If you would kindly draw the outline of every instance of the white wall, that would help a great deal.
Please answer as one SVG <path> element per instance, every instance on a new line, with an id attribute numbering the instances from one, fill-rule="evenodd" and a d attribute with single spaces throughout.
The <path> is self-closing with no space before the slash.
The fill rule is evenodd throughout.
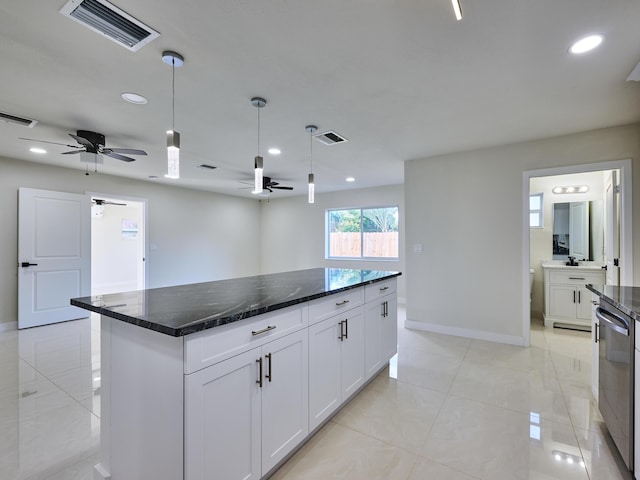
<path id="1" fill-rule="evenodd" d="M 314 204 L 308 205 L 306 196 L 262 201 L 262 237 L 259 242 L 261 250 L 262 268 L 263 273 L 271 273 L 317 267 L 354 268 L 400 271 L 404 274 L 398 278 L 398 295 L 401 300 L 405 298 L 405 255 L 403 242 L 405 225 L 404 190 L 403 185 L 393 185 L 376 188 L 360 189 L 320 194 L 316 192 Z M 373 261 L 325 260 L 325 210 L 333 208 L 390 206 L 399 206 L 399 261 Z"/>
<path id="2" fill-rule="evenodd" d="M 405 169 L 407 312 L 407 319 L 421 328 L 514 343 L 524 343 L 522 319 L 523 304 L 522 265 L 522 172 L 532 170 L 633 158 L 633 211 L 640 212 L 640 125 L 636 124 L 523 143 L 453 154 L 406 162 Z M 634 247 L 634 279 L 640 279 L 640 243 L 636 241 Z M 424 253 L 413 253 L 411 246 L 417 243 L 424 244 Z M 634 238 L 640 238 L 640 220 L 633 225 Z"/>
<path id="3" fill-rule="evenodd" d="M 544 308 L 543 283 L 544 274 L 540 263 L 552 259 L 553 246 L 552 241 L 554 216 L 553 211 L 553 204 L 559 203 L 600 200 L 604 199 L 604 172 L 590 172 L 584 173 L 555 176 L 535 177 L 530 180 L 530 193 L 543 193 L 543 228 L 530 228 L 530 265 L 535 271 L 531 307 L 532 314 L 541 319 Z M 552 192 L 554 186 L 569 186 L 572 185 L 589 185 L 589 191 L 584 194 L 565 194 L 559 195 Z"/>
<path id="4" fill-rule="evenodd" d="M 255 240 L 260 236 L 260 204 L 255 200 L 198 191 L 100 174 L 85 175 L 80 171 L 15 160 L 0 158 L 0 246 L 0 323 L 17 321 L 17 202 L 19 186 L 76 193 L 99 192 L 146 198 L 148 202 L 148 236 L 152 248 L 149 254 L 149 288 L 253 275 L 259 274 L 260 252 Z"/>
<path id="5" fill-rule="evenodd" d="M 92 205 L 91 232 L 92 245 L 91 260 L 91 295 L 97 295 L 136 290 L 144 283 L 144 260 L 145 256 L 143 202 L 117 201 L 115 203 L 126 203 L 126 205 L 115 205 L 111 204 L 97 205 Z M 133 222 L 137 225 L 138 233 L 122 234 L 122 221 Z M 93 215 L 94 211 L 101 211 L 101 215 Z"/>

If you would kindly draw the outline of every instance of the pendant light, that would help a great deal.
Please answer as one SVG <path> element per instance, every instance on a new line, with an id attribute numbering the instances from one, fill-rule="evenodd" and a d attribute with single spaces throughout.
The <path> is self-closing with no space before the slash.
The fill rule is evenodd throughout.
<path id="1" fill-rule="evenodd" d="M 179 162 L 180 134 L 174 129 L 175 115 L 175 67 L 181 67 L 184 63 L 184 58 L 178 53 L 170 51 L 163 51 L 162 56 L 162 61 L 172 67 L 172 129 L 167 131 L 167 146 L 168 172 L 165 176 L 172 179 L 179 179 Z"/>
<path id="2" fill-rule="evenodd" d="M 317 130 L 317 126 L 313 125 L 306 125 L 305 130 L 309 132 L 310 146 L 310 172 L 308 176 L 308 203 L 313 205 L 314 201 L 315 189 L 313 169 L 313 151 L 312 147 L 313 143 L 313 135 Z"/>
<path id="3" fill-rule="evenodd" d="M 250 100 L 252 105 L 257 108 L 257 155 L 254 159 L 254 187 L 253 194 L 261 194 L 263 191 L 263 158 L 260 154 L 260 109 L 266 106 L 267 102 L 264 98 L 258 97 L 254 97 Z"/>
<path id="4" fill-rule="evenodd" d="M 462 20 L 462 11 L 461 7 L 460 0 L 452 0 L 452 4 L 456 18 L 457 22 L 458 21 Z"/>

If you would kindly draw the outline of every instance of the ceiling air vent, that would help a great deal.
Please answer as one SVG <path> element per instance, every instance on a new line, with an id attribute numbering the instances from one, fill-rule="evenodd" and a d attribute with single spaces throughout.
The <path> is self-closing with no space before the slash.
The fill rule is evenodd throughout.
<path id="1" fill-rule="evenodd" d="M 13 124 L 31 128 L 37 124 L 37 120 L 28 119 L 9 114 L 8 113 L 0 112 L 0 120 Z"/>
<path id="2" fill-rule="evenodd" d="M 333 145 L 349 141 L 347 139 L 333 131 L 328 131 L 320 134 L 314 135 L 314 138 L 320 142 L 326 145 Z"/>
<path id="3" fill-rule="evenodd" d="M 60 13 L 76 21 L 116 42 L 131 51 L 136 51 L 159 36 L 157 32 L 105 0 L 70 0 L 60 9 Z"/>

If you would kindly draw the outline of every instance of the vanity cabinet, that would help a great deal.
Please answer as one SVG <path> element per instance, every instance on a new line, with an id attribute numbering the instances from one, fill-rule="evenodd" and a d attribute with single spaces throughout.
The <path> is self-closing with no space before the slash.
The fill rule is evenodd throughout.
<path id="1" fill-rule="evenodd" d="M 605 284 L 605 272 L 599 267 L 567 267 L 559 265 L 547 266 L 543 264 L 545 288 L 545 303 L 544 322 L 546 327 L 551 327 L 556 323 L 581 326 L 590 328 L 592 316 L 592 293 L 586 289 L 586 284 Z"/>

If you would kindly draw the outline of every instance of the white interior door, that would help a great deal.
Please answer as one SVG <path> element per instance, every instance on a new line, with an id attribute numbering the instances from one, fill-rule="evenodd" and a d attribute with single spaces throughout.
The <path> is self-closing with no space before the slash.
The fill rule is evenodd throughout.
<path id="1" fill-rule="evenodd" d="M 23 188 L 19 189 L 18 235 L 18 328 L 25 328 L 87 317 L 88 311 L 69 305 L 70 298 L 90 295 L 90 272 L 91 268 L 90 241 L 90 198 L 84 195 Z"/>
<path id="2" fill-rule="evenodd" d="M 606 284 L 611 285 L 619 285 L 620 273 L 619 263 L 620 235 L 620 220 L 618 204 L 619 198 L 619 189 L 617 175 L 617 171 L 612 171 L 606 176 L 605 183 L 605 237 L 604 241 L 605 245 L 606 279 Z"/>

